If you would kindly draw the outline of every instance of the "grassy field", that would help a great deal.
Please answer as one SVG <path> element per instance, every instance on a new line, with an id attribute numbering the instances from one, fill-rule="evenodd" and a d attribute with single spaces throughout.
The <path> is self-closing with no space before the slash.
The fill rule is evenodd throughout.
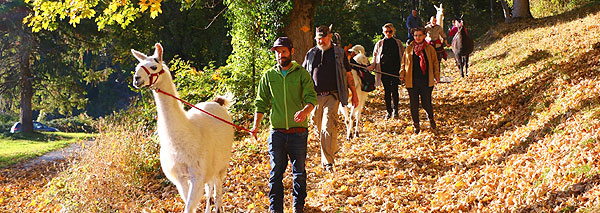
<path id="1" fill-rule="evenodd" d="M 0 134 L 0 168 L 6 167 L 21 161 L 31 159 L 44 154 L 67 146 L 72 143 L 92 137 L 92 134 L 84 133 L 71 133 L 55 132 L 51 133 L 47 132 L 41 133 L 36 133 L 29 134 L 14 134 L 6 133 Z"/>

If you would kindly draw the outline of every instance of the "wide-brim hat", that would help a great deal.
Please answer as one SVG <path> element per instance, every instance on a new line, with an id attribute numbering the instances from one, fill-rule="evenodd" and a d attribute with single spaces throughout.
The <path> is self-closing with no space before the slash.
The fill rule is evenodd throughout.
<path id="1" fill-rule="evenodd" d="M 354 45 L 353 47 L 348 50 L 348 51 L 353 52 L 355 52 L 356 54 L 363 53 L 364 55 L 365 51 L 365 50 L 363 46 L 361 45 Z"/>

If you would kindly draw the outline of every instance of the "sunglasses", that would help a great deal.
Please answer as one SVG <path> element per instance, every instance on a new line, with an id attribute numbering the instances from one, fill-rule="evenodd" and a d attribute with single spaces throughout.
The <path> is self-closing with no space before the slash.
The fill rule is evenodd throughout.
<path id="1" fill-rule="evenodd" d="M 390 30 L 388 31 L 384 31 L 384 33 L 390 33 L 394 32 Z"/>

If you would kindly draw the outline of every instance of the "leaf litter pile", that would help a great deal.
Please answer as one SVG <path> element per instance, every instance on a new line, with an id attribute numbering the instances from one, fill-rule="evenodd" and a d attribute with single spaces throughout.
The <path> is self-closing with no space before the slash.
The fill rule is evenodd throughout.
<path id="1" fill-rule="evenodd" d="M 581 211 L 587 212 L 600 211 L 600 56 L 600 7 L 597 5 L 557 17 L 544 18 L 532 22 L 501 25 L 477 41 L 479 46 L 471 57 L 471 65 L 468 78 L 460 78 L 453 60 L 443 61 L 442 76 L 454 81 L 436 85 L 433 95 L 434 109 L 439 130 L 431 131 L 424 112 L 420 111 L 422 133 L 413 134 L 406 89 L 401 88 L 399 119 L 385 120 L 382 89 L 372 92 L 363 113 L 360 137 L 349 140 L 344 139 L 345 125 L 340 122 L 340 148 L 333 173 L 321 169 L 319 145 L 314 133 L 310 136 L 307 162 L 308 182 L 307 212 L 398 212 L 421 211 Z M 0 211 L 39 210 L 43 211 L 76 210 L 155 212 L 183 210 L 183 203 L 176 190 L 160 173 L 156 153 L 157 143 L 148 143 L 152 136 L 146 130 L 135 130 L 141 134 L 107 134 L 80 159 L 46 185 L 49 180 L 5 169 L 0 180 Z M 227 212 L 265 212 L 268 207 L 268 183 L 269 161 L 265 130 L 258 141 L 248 138 L 236 140 L 225 185 L 224 205 Z M 292 178 L 288 167 L 284 181 L 286 197 L 286 211 L 291 211 Z M 130 153 L 129 157 L 111 158 L 109 152 Z M 122 144 L 146 144 L 140 148 Z"/>

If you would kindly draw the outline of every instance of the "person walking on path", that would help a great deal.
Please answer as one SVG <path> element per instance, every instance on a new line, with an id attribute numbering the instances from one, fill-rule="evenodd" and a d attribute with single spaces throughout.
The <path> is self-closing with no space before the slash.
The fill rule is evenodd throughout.
<path id="1" fill-rule="evenodd" d="M 398 117 L 398 105 L 399 101 L 398 86 L 400 83 L 398 76 L 400 73 L 400 66 L 405 48 L 400 40 L 394 37 L 396 30 L 392 23 L 386 23 L 382 28 L 382 33 L 384 34 L 385 38 L 377 42 L 374 48 L 372 63 L 369 67 L 369 71 L 374 69 L 377 71 L 376 76 L 376 81 L 375 85 L 376 87 L 383 84 L 385 93 L 384 99 L 387 113 L 384 119 Z M 381 72 L 391 74 L 382 76 Z"/>
<path id="2" fill-rule="evenodd" d="M 455 18 L 452 22 L 453 24 L 451 28 L 449 29 L 448 34 L 449 37 L 452 38 L 457 34 L 460 26 L 461 26 L 466 30 L 464 31 L 468 34 L 467 30 L 465 26 L 461 24 L 461 18 Z"/>
<path id="3" fill-rule="evenodd" d="M 423 27 L 423 24 L 420 18 L 419 16 L 418 18 L 417 10 L 412 10 L 411 15 L 410 14 L 407 18 L 406 24 L 408 31 L 408 39 L 406 43 L 407 45 L 415 39 L 411 33 L 411 29 L 419 27 Z"/>
<path id="4" fill-rule="evenodd" d="M 427 43 L 431 45 L 435 48 L 437 57 L 440 62 L 442 58 L 447 60 L 447 55 L 444 49 L 444 45 L 442 44 L 445 44 L 445 46 L 450 46 L 447 41 L 447 37 L 443 29 L 440 25 L 437 24 L 435 16 L 431 16 L 430 21 L 430 23 L 425 27 L 427 31 L 427 35 L 425 39 Z"/>
<path id="5" fill-rule="evenodd" d="M 271 130 L 268 142 L 268 148 L 270 159 L 269 199 L 271 212 L 283 212 L 283 205 L 284 191 L 282 182 L 284 173 L 287 167 L 288 157 L 292 165 L 293 181 L 293 198 L 294 212 L 303 212 L 306 195 L 306 180 L 307 176 L 305 166 L 307 152 L 308 126 L 308 118 L 317 102 L 316 92 L 314 90 L 314 85 L 310 75 L 304 68 L 291 59 L 294 52 L 292 41 L 286 37 L 280 37 L 274 43 L 272 48 L 277 60 L 277 65 L 267 70 L 263 75 L 260 81 L 255 102 L 256 111 L 254 117 L 254 124 L 251 131 L 254 135 L 257 131 L 265 112 L 270 111 Z"/>
<path id="6" fill-rule="evenodd" d="M 435 83 L 440 81 L 439 63 L 437 59 L 435 49 L 430 45 L 425 42 L 426 30 L 425 28 L 415 28 L 412 33 L 415 39 L 416 40 L 406 47 L 403 58 L 401 68 L 400 79 L 404 81 L 409 95 L 410 110 L 414 128 L 414 133 L 416 134 L 420 133 L 419 115 L 419 97 L 420 99 L 421 105 L 425 110 L 430 123 L 431 129 L 436 129 L 437 127 L 434 119 L 434 115 L 432 103 L 432 92 Z"/>
<path id="7" fill-rule="evenodd" d="M 351 68 L 344 50 L 332 44 L 332 35 L 328 26 L 319 26 L 316 30 L 315 38 L 317 45 L 309 50 L 306 54 L 304 61 L 303 66 L 310 74 L 313 80 L 318 102 L 315 110 L 313 119 L 318 133 L 321 145 L 321 163 L 325 170 L 331 171 L 334 164 L 335 153 L 339 151 L 339 147 L 337 142 L 338 130 L 337 131 L 338 116 L 337 111 L 340 103 L 344 106 L 348 104 L 348 89 L 352 91 L 351 101 L 352 105 L 358 106 L 358 98 L 354 84 L 354 80 L 351 72 Z"/>

